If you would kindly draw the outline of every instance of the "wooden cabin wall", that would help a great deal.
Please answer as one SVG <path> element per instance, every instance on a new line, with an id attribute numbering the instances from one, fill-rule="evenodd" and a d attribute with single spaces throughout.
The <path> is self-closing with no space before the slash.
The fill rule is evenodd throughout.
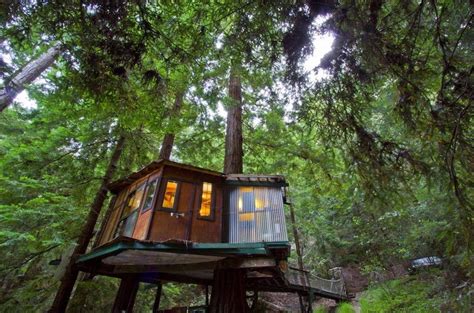
<path id="1" fill-rule="evenodd" d="M 214 184 L 216 189 L 214 194 L 215 198 L 214 209 L 214 217 L 212 221 L 204 219 L 197 218 L 200 207 L 201 195 L 201 187 L 199 187 L 194 201 L 196 202 L 194 216 L 191 231 L 191 241 L 198 242 L 207 242 L 211 243 L 216 242 L 222 242 L 222 229 L 223 195 L 223 185 Z"/>
<path id="2" fill-rule="evenodd" d="M 222 192 L 223 178 L 221 177 L 198 172 L 174 167 L 165 166 L 159 193 L 160 197 L 158 199 L 153 217 L 149 240 L 160 241 L 171 239 L 191 240 L 195 242 L 221 242 L 222 202 Z M 213 221 L 197 219 L 200 202 L 202 182 L 208 182 L 213 184 L 213 188 L 216 188 L 215 214 Z M 170 211 L 161 210 L 166 183 L 169 179 L 180 183 L 177 198 L 178 202 L 177 213 L 184 215 L 179 217 L 172 216 Z"/>
<path id="3" fill-rule="evenodd" d="M 138 212 L 137 220 L 131 237 L 140 240 L 164 241 L 170 239 L 191 240 L 195 242 L 222 242 L 222 224 L 223 190 L 224 179 L 222 177 L 185 169 L 168 166 L 163 167 L 143 177 L 124 188 L 118 193 L 116 202 L 107 222 L 99 243 L 101 245 L 113 240 L 118 224 L 122 218 L 123 210 L 129 194 L 143 184 L 149 183 L 157 178 L 157 185 L 153 202 L 152 209 L 143 211 L 143 207 L 148 189 L 145 189 Z M 202 219 L 198 218 L 200 208 L 203 182 L 213 183 L 213 205 L 214 215 L 212 219 Z M 177 204 L 176 213 L 182 215 L 178 217 L 170 211 L 161 210 L 167 180 L 179 181 L 179 187 L 176 196 Z"/>
<path id="4" fill-rule="evenodd" d="M 156 205 L 157 199 L 159 197 L 159 193 L 156 192 L 160 190 L 161 181 L 162 169 L 161 169 L 154 172 L 147 176 L 147 180 L 146 181 L 149 187 L 152 182 L 156 180 L 157 183 L 152 202 L 151 209 L 144 211 L 146 209 L 144 207 L 146 199 L 143 199 L 139 210 L 139 214 L 132 237 L 136 239 L 143 240 L 147 239 L 148 234 L 151 224 L 151 219 Z M 148 187 L 145 192 L 145 198 L 148 193 Z"/>
<path id="5" fill-rule="evenodd" d="M 163 196 L 166 186 L 166 178 L 163 176 L 163 183 L 160 189 L 158 206 L 155 208 L 150 235 L 150 239 L 154 241 L 165 241 L 171 239 L 176 239 L 187 240 L 188 236 L 188 231 L 191 219 L 189 214 L 192 209 L 195 189 L 195 185 L 189 183 L 181 182 L 177 196 L 175 201 L 177 201 L 177 212 L 172 212 L 183 216 L 172 216 L 170 211 L 166 211 L 160 210 L 161 203 L 163 202 Z"/>
<path id="6" fill-rule="evenodd" d="M 111 240 L 120 216 L 121 210 L 123 206 L 125 199 L 128 194 L 128 192 L 129 188 L 124 188 L 118 195 L 112 212 L 107 222 L 106 223 L 105 229 L 100 240 L 99 246 L 100 245 L 104 244 L 107 242 Z"/>
<path id="7" fill-rule="evenodd" d="M 146 183 L 149 177 L 158 177 L 161 173 L 162 169 L 160 168 L 148 175 L 134 182 L 130 185 L 121 190 L 118 194 L 117 200 L 114 207 L 113 211 L 108 220 L 106 226 L 105 230 L 100 240 L 100 245 L 104 244 L 114 239 L 114 234 L 121 217 L 124 205 L 130 192 L 134 190 L 143 183 Z M 138 219 L 143 225 L 145 219 L 139 215 Z M 152 210 L 145 212 L 145 213 L 151 215 Z M 137 236 L 141 235 L 141 233 L 137 232 Z"/>

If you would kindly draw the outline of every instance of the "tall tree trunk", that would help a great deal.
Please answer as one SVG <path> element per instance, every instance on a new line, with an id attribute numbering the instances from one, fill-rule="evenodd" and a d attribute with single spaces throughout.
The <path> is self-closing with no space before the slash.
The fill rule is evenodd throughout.
<path id="1" fill-rule="evenodd" d="M 24 90 L 25 86 L 33 81 L 55 61 L 61 51 L 61 47 L 59 43 L 50 48 L 36 59 L 31 61 L 18 72 L 11 77 L 4 88 L 0 90 L 0 112 L 1 112 L 12 103 L 15 98 L 20 92 Z"/>
<path id="2" fill-rule="evenodd" d="M 164 159 L 168 160 L 170 159 L 174 143 L 175 135 L 175 133 L 167 133 L 164 137 L 162 143 L 159 156 L 159 159 Z M 181 109 L 184 95 L 184 92 L 179 92 L 176 96 L 174 104 L 170 114 L 170 119 L 176 118 L 179 113 Z"/>
<path id="3" fill-rule="evenodd" d="M 242 95 L 239 68 L 233 65 L 229 79 L 229 96 L 233 101 L 232 105 L 228 108 L 225 149 L 224 174 L 237 174 L 243 172 L 242 108 Z M 249 309 L 246 300 L 245 290 L 246 272 L 242 269 L 223 269 L 217 268 L 214 272 L 214 279 L 211 297 L 210 310 L 211 313 L 235 313 L 239 312 L 246 313 Z"/>
<path id="4" fill-rule="evenodd" d="M 243 172 L 243 154 L 242 119 L 242 91 L 239 68 L 237 66 L 233 66 L 231 70 L 229 81 L 229 96 L 233 101 L 232 105 L 228 108 L 225 145 L 224 174 L 237 174 Z"/>
<path id="5" fill-rule="evenodd" d="M 78 256 L 85 253 L 89 243 L 93 235 L 94 228 L 107 195 L 107 186 L 110 182 L 116 170 L 118 162 L 122 153 L 125 142 L 125 137 L 120 136 L 117 142 L 108 165 L 106 172 L 103 177 L 100 187 L 96 194 L 93 202 L 91 205 L 86 222 L 83 227 L 72 256 L 67 266 L 53 304 L 49 312 L 59 313 L 65 312 L 70 297 L 76 280 L 78 275 L 78 271 L 75 265 Z"/>
<path id="6" fill-rule="evenodd" d="M 245 285 L 246 273 L 244 269 L 216 269 L 214 272 L 214 280 L 212 290 L 210 309 L 210 313 L 244 313 L 249 311 L 249 309 L 246 300 L 246 292 Z"/>

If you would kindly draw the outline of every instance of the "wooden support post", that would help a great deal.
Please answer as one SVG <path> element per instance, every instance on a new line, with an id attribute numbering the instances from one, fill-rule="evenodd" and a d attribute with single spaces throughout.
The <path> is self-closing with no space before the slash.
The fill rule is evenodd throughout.
<path id="1" fill-rule="evenodd" d="M 116 296 L 113 308 L 111 313 L 132 313 L 135 300 L 139 285 L 139 281 L 136 275 L 129 275 L 128 276 L 124 276 L 121 280 L 120 286 Z"/>
<path id="2" fill-rule="evenodd" d="M 312 308 L 313 296 L 313 292 L 310 290 L 308 290 L 308 311 L 306 312 L 311 313 L 313 312 Z"/>
<path id="3" fill-rule="evenodd" d="M 157 285 L 157 289 L 154 303 L 153 308 L 153 313 L 157 313 L 159 309 L 161 299 L 162 291 L 162 284 L 160 281 Z"/>
<path id="4" fill-rule="evenodd" d="M 249 310 L 246 300 L 245 284 L 246 278 L 246 269 L 227 269 L 217 268 L 214 272 L 214 280 L 212 288 L 211 300 L 209 312 L 212 313 L 247 313 Z"/>
<path id="5" fill-rule="evenodd" d="M 299 299 L 300 309 L 301 313 L 305 313 L 306 309 L 305 311 L 305 308 L 303 301 L 303 298 L 301 293 L 298 293 Z"/>
<path id="6" fill-rule="evenodd" d="M 205 287 L 205 305 L 208 306 L 209 304 L 209 287 L 207 284 Z"/>

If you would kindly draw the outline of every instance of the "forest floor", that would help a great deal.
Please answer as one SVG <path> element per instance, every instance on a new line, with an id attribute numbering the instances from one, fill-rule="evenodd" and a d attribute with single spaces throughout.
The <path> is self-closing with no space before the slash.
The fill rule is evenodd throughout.
<path id="1" fill-rule="evenodd" d="M 380 283 L 373 283 L 364 291 L 356 293 L 351 302 L 343 303 L 336 306 L 320 301 L 315 305 L 315 312 L 320 313 L 327 313 L 331 312 L 340 313 L 368 313 L 403 312 L 417 313 L 434 312 L 473 312 L 474 304 L 473 298 L 474 290 L 473 286 L 463 281 L 453 281 L 448 273 L 435 269 L 422 272 L 415 275 L 406 276 Z"/>

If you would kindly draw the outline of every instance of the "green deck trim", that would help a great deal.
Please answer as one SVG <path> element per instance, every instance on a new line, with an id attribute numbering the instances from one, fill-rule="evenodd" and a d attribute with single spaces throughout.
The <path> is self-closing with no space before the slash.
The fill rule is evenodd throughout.
<path id="1" fill-rule="evenodd" d="M 206 254 L 220 256 L 230 256 L 237 255 L 241 256 L 258 255 L 271 255 L 270 249 L 290 249 L 289 242 L 285 241 L 280 242 L 269 242 L 247 243 L 195 243 L 189 246 L 172 244 L 135 242 L 119 242 L 100 248 L 79 257 L 76 263 L 81 263 L 93 260 L 93 259 L 102 258 L 112 255 L 114 255 L 126 250 L 137 250 L 154 251 L 195 254 Z"/>

